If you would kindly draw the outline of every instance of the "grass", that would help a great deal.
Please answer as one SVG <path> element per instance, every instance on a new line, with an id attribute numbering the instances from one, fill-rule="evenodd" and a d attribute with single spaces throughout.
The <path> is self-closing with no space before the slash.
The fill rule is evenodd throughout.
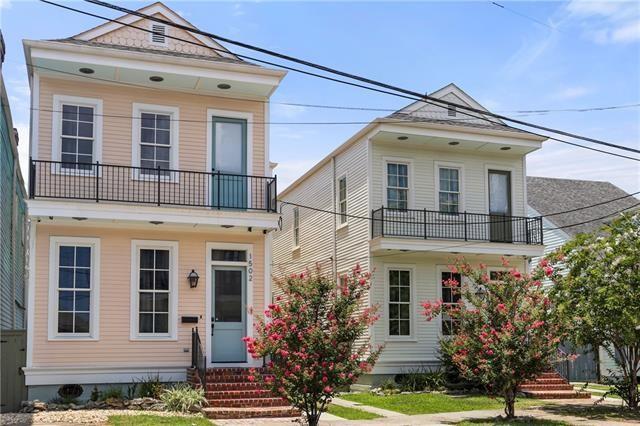
<path id="1" fill-rule="evenodd" d="M 212 426 L 211 422 L 205 418 L 192 416 L 191 417 L 183 416 L 168 416 L 148 415 L 120 415 L 110 416 L 108 419 L 108 424 L 112 426 L 150 426 L 161 425 L 184 426 Z"/>
<path id="2" fill-rule="evenodd" d="M 498 425 L 502 426 L 521 425 L 551 426 L 566 426 L 571 424 L 566 422 L 533 418 L 534 417 L 521 417 L 510 420 L 507 420 L 503 418 L 497 418 L 492 420 L 484 419 L 473 419 L 457 423 L 458 426 L 483 426 Z"/>
<path id="3" fill-rule="evenodd" d="M 471 395 L 455 396 L 436 393 L 406 394 L 399 394 L 383 396 L 379 396 L 368 393 L 352 393 L 339 396 L 344 399 L 362 404 L 398 412 L 409 415 L 426 414 L 491 409 L 501 409 L 505 405 L 499 400 L 482 395 Z M 541 401 L 534 399 L 520 399 L 515 406 L 518 408 L 543 405 Z"/>
<path id="4" fill-rule="evenodd" d="M 549 413 L 561 415 L 566 415 L 601 421 L 612 420 L 632 420 L 636 422 L 640 422 L 640 411 L 634 412 L 618 405 L 606 404 L 587 404 L 559 404 L 540 407 L 541 410 Z"/>
<path id="5" fill-rule="evenodd" d="M 382 417 L 382 416 L 359 409 L 356 408 L 346 407 L 334 404 L 330 404 L 327 411 L 330 414 L 349 420 L 369 420 L 378 418 Z"/>

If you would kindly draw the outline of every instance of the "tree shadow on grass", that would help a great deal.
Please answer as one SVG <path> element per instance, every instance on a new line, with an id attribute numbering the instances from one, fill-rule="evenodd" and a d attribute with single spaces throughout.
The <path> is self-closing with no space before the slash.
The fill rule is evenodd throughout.
<path id="1" fill-rule="evenodd" d="M 537 408 L 540 410 L 551 414 L 573 416 L 586 418 L 590 420 L 627 420 L 640 421 L 640 411 L 633 411 L 621 406 L 605 404 L 558 404 L 554 405 L 547 405 Z"/>
<path id="2" fill-rule="evenodd" d="M 568 426 L 571 424 L 563 421 L 542 419 L 529 416 L 519 416 L 513 419 L 507 419 L 501 416 L 502 417 L 490 418 L 485 418 L 469 419 L 455 424 L 459 426 L 488 426 L 492 425 L 505 426 L 510 426 L 515 425 L 519 426 L 524 425 L 547 426 Z"/>

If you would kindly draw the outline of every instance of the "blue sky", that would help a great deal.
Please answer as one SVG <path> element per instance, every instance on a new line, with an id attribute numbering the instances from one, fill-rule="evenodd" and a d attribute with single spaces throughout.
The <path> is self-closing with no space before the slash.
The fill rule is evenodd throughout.
<path id="1" fill-rule="evenodd" d="M 490 110 L 516 116 L 515 110 L 580 108 L 640 103 L 640 2 L 500 2 L 510 9 L 502 9 L 486 1 L 462 2 L 207 2 L 167 1 L 168 5 L 199 28 L 418 91 L 431 92 L 453 81 Z M 0 22 L 8 50 L 3 70 L 16 125 L 20 131 L 23 168 L 25 164 L 28 138 L 28 89 L 21 39 L 65 38 L 102 23 L 96 19 L 74 14 L 36 1 L 0 0 Z M 640 163 L 588 151 L 549 141 L 544 148 L 528 157 L 528 175 L 611 181 L 629 192 L 640 191 Z M 281 165 L 276 169 L 281 189 L 363 126 L 359 125 L 315 125 L 275 124 L 271 126 L 271 159 Z M 521 117 L 530 121 L 640 149 L 640 108 L 581 113 L 563 112 Z M 409 101 L 324 81 L 290 72 L 271 101 L 390 108 L 400 108 Z M 368 121 L 385 112 L 340 111 L 273 105 L 271 122 Z M 118 14 L 76 0 L 72 5 L 112 17 Z M 133 9 L 150 2 L 116 2 Z M 547 24 L 542 25 L 510 11 L 523 14 Z"/>

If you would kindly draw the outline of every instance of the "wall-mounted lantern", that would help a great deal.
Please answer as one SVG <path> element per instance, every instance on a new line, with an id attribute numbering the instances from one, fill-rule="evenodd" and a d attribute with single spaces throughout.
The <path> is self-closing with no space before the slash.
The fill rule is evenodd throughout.
<path id="1" fill-rule="evenodd" d="M 199 276 L 192 268 L 192 270 L 187 277 L 189 282 L 190 288 L 196 288 L 198 283 L 199 277 Z"/>

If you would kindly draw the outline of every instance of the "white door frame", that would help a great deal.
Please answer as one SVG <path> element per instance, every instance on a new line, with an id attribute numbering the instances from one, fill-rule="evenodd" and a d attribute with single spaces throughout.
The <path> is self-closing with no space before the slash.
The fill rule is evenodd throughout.
<path id="1" fill-rule="evenodd" d="M 220 242 L 207 242 L 205 255 L 206 275 L 206 307 L 204 344 L 206 345 L 205 351 L 207 358 L 207 367 L 257 367 L 262 365 L 262 360 L 253 360 L 252 355 L 247 352 L 246 357 L 247 361 L 239 363 L 212 363 L 211 315 L 212 313 L 212 283 L 213 279 L 212 270 L 213 266 L 244 266 L 246 270 L 246 335 L 253 338 L 253 323 L 253 283 L 254 269 L 253 244 L 226 243 Z M 211 249 L 234 250 L 243 250 L 247 252 L 247 262 L 235 262 L 215 261 L 211 260 Z"/>

